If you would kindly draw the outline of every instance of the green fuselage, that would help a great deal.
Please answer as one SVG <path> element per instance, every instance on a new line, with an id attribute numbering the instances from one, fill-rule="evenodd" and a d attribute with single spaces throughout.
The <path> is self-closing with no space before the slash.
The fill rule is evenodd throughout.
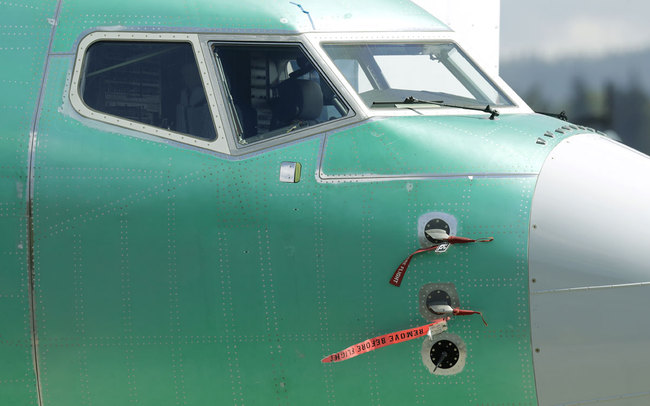
<path id="1" fill-rule="evenodd" d="M 169 32 L 180 30 L 296 33 L 310 20 L 292 4 L 248 14 L 248 4 L 234 6 L 224 15 L 212 1 L 187 5 L 88 3 L 67 0 L 3 5 L 3 22 L 23 27 L 3 32 L 1 92 L 0 169 L 0 264 L 0 404 L 13 405 L 228 404 L 537 404 L 530 338 L 528 275 L 528 237 L 530 206 L 537 175 L 550 149 L 566 136 L 560 134 L 536 144 L 537 138 L 561 125 L 557 120 L 529 114 L 504 114 L 492 121 L 487 114 L 363 118 L 267 148 L 234 156 L 186 146 L 86 118 L 73 111 L 68 96 L 77 43 L 86 33 L 117 25 Z M 463 373 L 449 376 L 432 375 L 421 363 L 421 339 L 395 345 L 337 364 L 321 364 L 322 357 L 369 338 L 427 323 L 418 312 L 418 292 L 423 284 L 447 281 L 456 285 L 462 307 L 481 310 L 490 324 L 486 328 L 477 317 L 450 319 L 449 331 L 463 338 L 469 352 Z M 419 247 L 418 218 L 430 212 L 448 213 L 458 221 L 458 236 L 495 238 L 492 243 L 451 247 L 445 254 L 428 253 L 415 257 L 399 289 L 387 283 L 398 264 Z M 298 183 L 281 183 L 277 177 L 283 161 L 300 162 L 303 175 Z M 421 26 L 437 23 L 414 8 L 405 12 Z M 357 22 L 389 20 L 390 12 L 374 11 Z M 339 19 L 354 21 L 357 15 L 342 4 Z"/>

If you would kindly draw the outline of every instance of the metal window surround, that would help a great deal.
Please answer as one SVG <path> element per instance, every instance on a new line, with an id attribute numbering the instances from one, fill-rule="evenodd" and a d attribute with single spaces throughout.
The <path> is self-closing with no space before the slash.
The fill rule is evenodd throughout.
<path id="1" fill-rule="evenodd" d="M 203 50 L 197 34 L 181 33 L 115 32 L 93 32 L 84 37 L 80 42 L 75 59 L 69 96 L 73 108 L 84 117 L 175 141 L 221 153 L 229 154 L 230 150 L 217 106 L 213 83 L 207 68 Z M 216 134 L 216 140 L 208 141 L 158 127 L 119 117 L 92 109 L 85 104 L 80 95 L 80 83 L 87 49 L 97 41 L 141 41 L 164 42 L 182 42 L 191 43 L 205 91 Z"/>
<path id="2" fill-rule="evenodd" d="M 347 92 L 343 91 L 345 80 L 337 76 L 337 69 L 332 70 L 327 63 L 328 59 L 320 54 L 317 50 L 307 39 L 305 34 L 293 35 L 212 34 L 201 34 L 200 39 L 204 54 L 209 56 L 212 52 L 211 48 L 212 44 L 270 45 L 291 45 L 298 46 L 312 62 L 321 75 L 322 79 L 328 82 L 349 110 L 346 116 L 294 131 L 286 135 L 280 135 L 248 144 L 239 144 L 236 128 L 227 105 L 227 90 L 223 83 L 226 79 L 221 77 L 216 65 L 217 61 L 213 57 L 208 70 L 216 86 L 214 91 L 219 94 L 217 101 L 223 120 L 231 155 L 243 155 L 269 149 L 301 139 L 329 132 L 342 127 L 349 126 L 366 118 L 368 116 L 359 114 L 360 106 L 350 102 L 352 96 Z"/>
<path id="3" fill-rule="evenodd" d="M 436 116 L 465 115 L 484 115 L 485 113 L 452 108 L 438 109 L 421 109 L 389 108 L 375 109 L 367 107 L 355 90 L 351 87 L 324 50 L 322 45 L 329 44 L 392 43 L 453 42 L 476 67 L 500 90 L 510 99 L 515 106 L 504 108 L 499 108 L 499 112 L 503 114 L 529 114 L 533 112 L 530 108 L 512 89 L 509 85 L 496 74 L 485 68 L 458 42 L 456 34 L 452 32 L 351 32 L 347 33 L 308 33 L 303 35 L 313 51 L 312 55 L 325 62 L 323 68 L 333 72 L 332 80 L 336 79 L 341 90 L 348 101 L 361 114 L 367 117 L 384 116 L 411 116 L 415 115 Z"/>

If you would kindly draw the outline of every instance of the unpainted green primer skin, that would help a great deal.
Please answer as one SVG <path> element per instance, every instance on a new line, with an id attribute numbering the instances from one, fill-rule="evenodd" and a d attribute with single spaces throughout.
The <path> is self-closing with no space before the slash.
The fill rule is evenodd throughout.
<path id="1" fill-rule="evenodd" d="M 5 2 L 0 5 L 0 40 L 0 229 L 0 405 L 35 405 L 38 401 L 31 325 L 28 257 L 29 243 L 29 223 L 28 208 L 29 186 L 28 180 L 30 136 L 46 59 L 48 43 L 52 27 L 46 19 L 55 15 L 56 1 L 28 0 L 17 2 Z"/>
<path id="2" fill-rule="evenodd" d="M 71 52 L 82 31 L 111 24 L 213 27 L 201 7 L 216 13 L 213 2 L 179 2 L 178 20 L 164 20 L 167 4 L 154 16 L 148 14 L 155 3 L 136 2 L 117 17 L 118 4 L 98 3 L 93 15 L 83 1 L 39 2 L 2 7 L 33 30 L 29 37 L 16 35 L 0 52 L 5 63 L 0 80 L 3 127 L 0 134 L 0 212 L 2 265 L 0 269 L 0 405 L 38 405 L 40 392 L 42 405 L 144 405 L 379 404 L 456 404 L 460 405 L 537 404 L 530 343 L 527 247 L 530 205 L 537 174 L 550 149 L 565 137 L 560 135 L 541 146 L 534 141 L 546 131 L 559 127 L 558 121 L 534 115 L 436 117 L 407 117 L 370 120 L 236 159 L 161 141 L 152 136 L 134 136 L 107 124 L 94 124 L 70 110 L 67 88 L 74 57 L 70 54 L 52 54 L 46 62 L 50 33 L 55 31 L 51 52 Z M 421 339 L 390 346 L 337 364 L 321 364 L 320 359 L 365 339 L 427 323 L 417 310 L 420 286 L 438 282 L 454 282 L 463 308 L 482 310 L 490 326 L 485 327 L 477 316 L 449 320 L 449 331 L 463 338 L 469 352 L 463 372 L 452 376 L 432 376 L 421 361 Z M 419 246 L 417 231 L 418 218 L 428 212 L 444 212 L 458 219 L 458 236 L 495 238 L 492 243 L 453 246 L 443 255 L 428 253 L 415 257 L 399 289 L 387 283 L 398 264 Z M 249 26 L 282 31 L 282 22 L 245 17 L 248 2 L 217 22 L 230 30 Z M 280 183 L 278 175 L 282 161 L 300 162 L 303 176 L 299 183 Z M 37 130 L 33 152 L 33 184 L 29 185 L 30 131 Z M 61 23 L 56 30 L 46 22 L 59 8 Z M 30 303 L 29 259 L 33 264 L 33 297 Z M 270 7 L 265 16 L 283 15 L 285 9 Z M 414 21 L 436 25 L 435 20 L 420 15 Z M 301 22 L 305 15 L 285 6 Z M 33 193 L 31 224 L 29 216 L 29 192 Z M 41 78 L 45 84 L 40 105 Z"/>

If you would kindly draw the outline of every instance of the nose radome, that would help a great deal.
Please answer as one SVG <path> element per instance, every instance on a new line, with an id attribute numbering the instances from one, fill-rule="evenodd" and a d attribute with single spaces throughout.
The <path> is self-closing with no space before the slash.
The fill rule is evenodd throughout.
<path id="1" fill-rule="evenodd" d="M 563 141 L 550 153 L 541 170 L 533 198 L 530 223 L 529 264 L 532 344 L 539 405 L 552 405 L 591 401 L 605 401 L 613 405 L 650 404 L 647 368 L 650 363 L 650 319 L 648 314 L 650 310 L 650 157 L 601 136 L 586 134 L 571 137 Z"/>

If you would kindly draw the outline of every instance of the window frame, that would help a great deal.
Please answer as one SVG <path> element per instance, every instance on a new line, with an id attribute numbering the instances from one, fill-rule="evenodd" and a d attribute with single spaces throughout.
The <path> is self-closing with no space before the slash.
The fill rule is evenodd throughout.
<path id="1" fill-rule="evenodd" d="M 176 33 L 120 32 L 92 32 L 84 37 L 79 43 L 75 57 L 69 93 L 70 103 L 77 112 L 86 118 L 106 123 L 131 130 L 175 141 L 180 143 L 228 154 L 230 151 L 217 102 L 212 78 L 206 65 L 203 49 L 198 34 Z M 89 107 L 84 101 L 81 95 L 81 87 L 88 48 L 94 44 L 101 41 L 114 42 L 118 41 L 131 42 L 154 42 L 171 43 L 178 42 L 187 43 L 191 45 L 206 97 L 216 136 L 215 140 L 207 140 L 190 135 L 143 123 L 96 110 Z"/>
<path id="2" fill-rule="evenodd" d="M 395 45 L 406 46 L 413 45 L 417 46 L 424 45 L 450 45 L 479 77 L 493 90 L 505 99 L 506 105 L 499 105 L 487 100 L 478 100 L 479 96 L 488 99 L 489 96 L 466 75 L 462 68 L 458 67 L 454 61 L 441 61 L 448 73 L 468 92 L 468 96 L 450 94 L 450 96 L 457 97 L 474 98 L 477 106 L 488 104 L 497 108 L 508 108 L 517 107 L 508 94 L 497 85 L 469 56 L 458 44 L 450 40 L 443 41 L 437 40 L 433 41 L 405 41 L 401 42 L 385 41 L 344 42 L 340 41 L 321 41 L 320 46 L 332 62 L 337 65 L 327 48 L 344 47 L 385 46 L 389 47 Z M 412 89 L 401 89 L 392 87 L 388 82 L 376 58 L 384 55 L 375 55 L 364 49 L 360 49 L 369 63 L 371 63 L 370 69 L 362 64 L 359 65 L 374 90 L 394 90 L 417 91 Z M 367 109 L 388 108 L 388 106 L 377 107 L 365 101 Z M 362 98 L 360 92 L 353 88 L 353 90 Z M 439 106 L 443 108 L 452 108 L 454 107 Z M 408 57 L 412 55 L 399 55 Z M 377 74 L 372 73 L 376 70 Z M 340 73 L 344 76 L 339 68 Z"/>
<path id="3" fill-rule="evenodd" d="M 229 140 L 232 155 L 243 154 L 264 149 L 314 135 L 323 133 L 361 119 L 358 114 L 355 106 L 349 102 L 349 98 L 341 89 L 341 85 L 332 80 L 333 73 L 324 69 L 324 64 L 308 46 L 302 35 L 290 36 L 260 36 L 242 35 L 238 39 L 231 35 L 204 35 L 202 43 L 205 47 L 204 53 L 210 53 L 213 71 L 220 95 L 219 99 L 225 126 L 230 134 Z M 287 134 L 280 134 L 246 144 L 240 142 L 233 112 L 235 108 L 232 103 L 231 96 L 228 92 L 227 79 L 223 74 L 223 68 L 213 52 L 214 44 L 222 44 L 236 46 L 297 46 L 309 60 L 318 72 L 322 81 L 325 81 L 348 109 L 347 114 L 339 118 L 330 120 L 303 128 L 299 128 Z"/>
<path id="4" fill-rule="evenodd" d="M 513 103 L 512 107 L 501 107 L 497 110 L 502 114 L 532 114 L 532 110 L 494 70 L 484 68 L 462 44 L 458 35 L 453 32 L 422 32 L 416 31 L 410 32 L 405 31 L 401 32 L 349 32 L 323 33 L 317 32 L 304 34 L 306 40 L 317 57 L 322 60 L 327 69 L 336 80 L 349 103 L 356 109 L 358 114 L 367 118 L 413 116 L 483 116 L 485 113 L 453 108 L 436 109 L 430 108 L 417 109 L 416 107 L 408 108 L 389 107 L 383 108 L 369 108 L 351 86 L 323 48 L 323 45 L 338 44 L 344 45 L 373 44 L 400 44 L 407 43 L 420 44 L 424 42 L 435 43 L 452 43 L 461 50 L 468 60 L 482 72 Z"/>

